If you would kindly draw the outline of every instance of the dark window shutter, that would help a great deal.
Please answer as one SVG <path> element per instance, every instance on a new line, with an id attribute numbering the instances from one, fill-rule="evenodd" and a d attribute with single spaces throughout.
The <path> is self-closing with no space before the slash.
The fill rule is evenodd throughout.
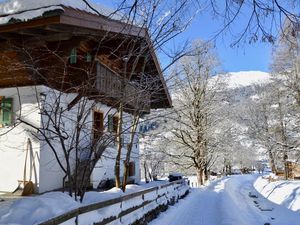
<path id="1" fill-rule="evenodd" d="M 94 138 L 97 139 L 103 134 L 104 128 L 104 116 L 102 112 L 94 111 L 93 114 L 93 126 L 94 134 Z"/>
<path id="2" fill-rule="evenodd" d="M 128 176 L 135 176 L 135 163 L 134 162 L 130 162 L 129 165 L 129 171 Z"/>
<path id="3" fill-rule="evenodd" d="M 6 126 L 12 125 L 12 98 L 6 98 L 2 99 L 1 105 L 2 111 L 2 124 Z"/>
<path id="4" fill-rule="evenodd" d="M 108 130 L 109 132 L 113 132 L 113 115 L 108 115 Z"/>
<path id="5" fill-rule="evenodd" d="M 87 53 L 86 56 L 86 62 L 91 62 L 92 60 L 92 55 L 89 53 Z"/>
<path id="6" fill-rule="evenodd" d="M 113 132 L 117 133 L 118 128 L 119 118 L 118 116 L 113 116 Z"/>
<path id="7" fill-rule="evenodd" d="M 78 49 L 74 48 L 71 50 L 70 59 L 70 64 L 76 64 L 77 62 L 77 50 Z"/>

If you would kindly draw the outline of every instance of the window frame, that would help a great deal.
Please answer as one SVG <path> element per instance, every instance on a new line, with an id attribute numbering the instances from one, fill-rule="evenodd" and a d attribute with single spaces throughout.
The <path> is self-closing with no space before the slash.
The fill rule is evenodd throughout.
<path id="1" fill-rule="evenodd" d="M 128 177 L 132 177 L 136 176 L 136 168 L 135 161 L 131 161 L 129 162 L 128 171 Z"/>
<path id="2" fill-rule="evenodd" d="M 114 114 L 109 114 L 108 117 L 108 131 L 112 133 L 117 133 L 118 129 L 119 120 L 119 116 Z"/>
<path id="3" fill-rule="evenodd" d="M 93 136 L 94 139 L 99 138 L 103 135 L 105 129 L 104 116 L 104 112 L 100 110 L 96 109 L 94 109 L 93 112 L 93 122 L 92 126 Z M 101 115 L 100 120 L 98 121 L 102 121 L 100 123 L 100 127 L 98 128 L 96 128 L 96 121 L 97 123 L 95 116 L 95 114 L 97 114 Z"/>

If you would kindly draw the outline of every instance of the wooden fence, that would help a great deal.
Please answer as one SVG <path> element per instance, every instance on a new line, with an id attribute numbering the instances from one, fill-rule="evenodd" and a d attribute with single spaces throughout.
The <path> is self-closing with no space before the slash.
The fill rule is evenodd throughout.
<path id="1" fill-rule="evenodd" d="M 95 203 L 77 208 L 41 223 L 38 225 L 53 225 L 60 224 L 73 221 L 73 224 L 87 224 L 102 225 L 114 222 L 114 224 L 131 224 L 140 219 L 150 211 L 162 206 L 175 203 L 180 198 L 188 193 L 189 186 L 186 179 L 171 182 L 163 185 L 150 188 L 119 197 L 100 202 Z"/>

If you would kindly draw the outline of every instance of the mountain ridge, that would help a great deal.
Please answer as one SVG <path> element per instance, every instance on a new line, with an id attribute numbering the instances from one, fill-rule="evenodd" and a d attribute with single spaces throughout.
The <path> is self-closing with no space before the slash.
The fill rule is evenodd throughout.
<path id="1" fill-rule="evenodd" d="M 265 83 L 269 83 L 271 79 L 271 74 L 266 72 L 258 71 L 240 71 L 238 72 L 229 72 L 224 75 L 225 78 L 227 79 L 226 82 L 229 88 L 236 88 L 246 86 L 250 86 L 256 84 Z"/>

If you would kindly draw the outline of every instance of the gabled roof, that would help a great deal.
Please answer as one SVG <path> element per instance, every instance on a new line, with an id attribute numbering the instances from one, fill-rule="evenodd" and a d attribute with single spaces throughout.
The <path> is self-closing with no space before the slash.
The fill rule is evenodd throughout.
<path id="1" fill-rule="evenodd" d="M 151 56 L 150 64 L 152 68 L 153 75 L 159 76 L 161 88 L 155 96 L 155 104 L 151 105 L 152 108 L 164 108 L 171 107 L 171 101 L 166 84 L 161 71 L 159 63 L 152 45 L 152 43 L 146 29 L 130 24 L 122 22 L 122 15 L 116 14 L 111 10 L 99 5 L 92 4 L 93 10 L 85 2 L 81 0 L 11 0 L 0 4 L 0 41 L 7 40 L 18 35 L 22 37 L 38 36 L 39 35 L 45 40 L 56 38 L 64 38 L 66 34 L 78 36 L 95 37 L 103 35 L 104 32 L 109 33 L 129 36 L 141 38 L 144 42 L 148 43 L 148 52 Z"/>

